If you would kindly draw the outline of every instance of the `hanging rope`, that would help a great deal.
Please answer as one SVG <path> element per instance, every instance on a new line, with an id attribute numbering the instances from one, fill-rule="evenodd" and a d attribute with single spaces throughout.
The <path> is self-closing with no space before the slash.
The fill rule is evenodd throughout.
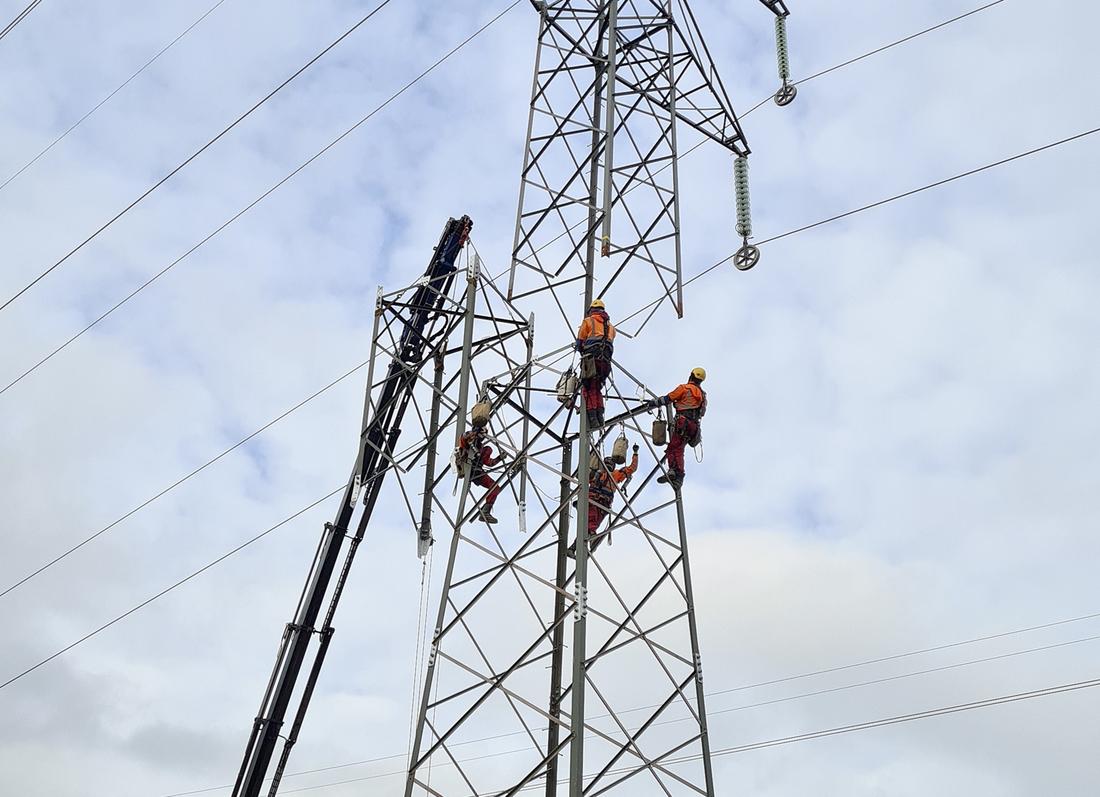
<path id="1" fill-rule="evenodd" d="M 413 674 L 410 704 L 410 717 L 406 759 L 411 767 L 412 749 L 418 713 L 419 691 L 419 685 L 421 681 L 423 652 L 425 648 L 424 639 L 424 627 L 427 621 L 428 607 L 427 597 L 430 592 L 430 586 L 431 564 L 434 548 L 429 548 L 428 556 L 423 560 L 420 587 L 420 596 L 418 605 Z"/>

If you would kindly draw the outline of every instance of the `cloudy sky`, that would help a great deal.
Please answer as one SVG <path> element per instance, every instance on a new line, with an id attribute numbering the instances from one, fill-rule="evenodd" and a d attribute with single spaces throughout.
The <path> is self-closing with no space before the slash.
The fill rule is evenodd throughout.
<path id="1" fill-rule="evenodd" d="M 695 363 L 710 370 L 706 461 L 691 467 L 686 492 L 708 689 L 715 691 L 1098 612 L 1100 385 L 1096 211 L 1097 143 L 1089 138 L 768 246 L 754 272 L 720 269 L 687 289 L 686 319 L 660 316 L 622 356 L 650 386 L 672 386 Z M 507 264 L 536 26 L 525 3 L 81 339 L 0 396 L 1 590 L 366 359 L 375 285 L 401 286 L 417 276 L 448 215 L 471 214 L 479 251 L 494 270 Z M 283 628 L 331 501 L 0 692 L 0 793 L 27 796 L 157 797 L 231 781 Z M 749 117 L 756 235 L 764 238 L 1097 126 L 1094 42 L 1100 12 L 1081 2 L 1008 0 L 964 21 L 806 84 L 791 108 L 766 105 Z M 508 4 L 396 0 L 120 221 L 0 314 L 0 386 L 4 386 L 271 187 Z M 304 3 L 229 0 L 39 161 L 0 190 L 0 297 L 12 296 L 359 19 L 372 5 L 351 0 Z M 6 628 L 0 658 L 1 683 L 339 486 L 350 464 L 363 388 L 360 372 L 0 601 Z M 1086 795 L 1100 790 L 1100 690 L 1085 691 L 715 759 L 720 791 L 769 795 Z M 336 641 L 292 768 L 304 770 L 396 754 L 388 760 L 293 779 L 287 790 L 400 770 L 407 732 L 421 573 L 409 527 L 386 512 L 372 529 L 341 607 Z M 1100 677 L 1100 618 L 714 698 L 712 711 L 1062 643 L 1063 647 L 715 716 L 711 731 L 716 749 Z M 214 3 L 45 0 L 0 45 L 0 183 L 15 172 Z M 791 20 L 793 73 L 804 76 L 973 8 L 977 1 L 806 3 Z M 693 3 L 736 108 L 746 109 L 775 89 L 771 17 L 754 1 Z M 728 155 L 704 146 L 681 164 L 685 271 L 692 275 L 735 249 Z M 315 789 L 316 795 L 399 794 L 400 777 Z M 27 4 L 3 0 L 5 23 Z"/>

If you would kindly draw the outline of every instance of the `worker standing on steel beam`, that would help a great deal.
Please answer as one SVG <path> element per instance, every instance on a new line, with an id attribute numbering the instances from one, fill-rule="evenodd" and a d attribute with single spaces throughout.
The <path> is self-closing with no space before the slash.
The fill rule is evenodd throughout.
<path id="1" fill-rule="evenodd" d="M 707 375 L 703 368 L 697 367 L 692 369 L 688 382 L 680 385 L 668 394 L 646 402 L 649 409 L 671 404 L 677 410 L 666 452 L 666 458 L 668 465 L 668 473 L 658 478 L 660 483 L 669 483 L 677 490 L 682 485 L 685 473 L 684 460 L 684 446 L 697 446 L 701 440 L 701 420 L 707 410 L 707 396 L 701 385 Z"/>
<path id="2" fill-rule="evenodd" d="M 604 410 L 603 387 L 611 372 L 611 362 L 616 331 L 610 320 L 603 301 L 595 298 L 591 304 L 578 330 L 576 347 L 582 356 L 581 366 L 582 388 L 589 429 L 600 428 L 604 422 Z"/>
<path id="3" fill-rule="evenodd" d="M 488 472 L 488 468 L 502 463 L 506 458 L 503 452 L 494 458 L 492 448 L 486 438 L 486 429 L 484 425 L 476 425 L 461 437 L 459 447 L 459 461 L 470 464 L 471 472 L 471 482 L 487 489 L 478 517 L 487 524 L 496 524 L 499 520 L 493 516 L 492 509 L 502 489 Z"/>
<path id="4" fill-rule="evenodd" d="M 597 532 L 606 516 L 610 511 L 619 485 L 624 485 L 638 469 L 639 455 L 639 447 L 636 443 L 633 447 L 633 455 L 630 464 L 618 469 L 616 461 L 613 457 L 603 457 L 602 465 L 590 469 L 588 516 L 587 530 L 592 550 L 598 543 Z M 575 541 L 569 548 L 569 556 L 575 556 L 576 546 Z"/>

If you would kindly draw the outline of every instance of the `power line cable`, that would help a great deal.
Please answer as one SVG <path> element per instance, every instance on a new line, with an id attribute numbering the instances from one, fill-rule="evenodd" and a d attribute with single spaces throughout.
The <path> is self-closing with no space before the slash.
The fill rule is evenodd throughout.
<path id="1" fill-rule="evenodd" d="M 934 646 L 898 654 L 860 661 L 841 666 L 827 668 L 792 676 L 708 692 L 705 696 L 710 697 L 768 686 L 900 659 L 1059 626 L 1100 617 L 1100 613 L 1094 613 Z M 750 704 L 708 712 L 708 716 L 723 714 L 873 685 L 1039 652 L 1051 650 L 1100 639 L 1100 634 L 1056 643 L 887 677 Z M 399 753 L 289 773 L 286 777 L 296 777 L 398 759 L 405 758 L 406 754 Z M 524 730 L 464 741 L 451 747 L 489 742 L 524 734 Z M 231 788 L 230 784 L 189 791 L 173 793 L 164 797 L 188 797 Z M 619 716 L 660 707 L 660 703 L 618 711 Z M 603 719 L 611 715 L 595 715 L 589 719 Z M 660 724 L 683 720 L 670 720 Z"/>
<path id="2" fill-rule="evenodd" d="M 720 756 L 736 754 L 760 749 L 904 723 L 941 716 L 1075 691 L 1100 686 L 1099 678 L 965 703 L 842 726 L 769 740 L 725 748 L 713 752 L 711 756 Z"/>
<path id="3" fill-rule="evenodd" d="M 949 706 L 843 726 L 716 750 L 711 753 L 712 758 L 743 753 L 773 747 L 910 722 L 1071 692 L 1100 686 L 1100 678 L 1094 679 Z M 660 763 L 670 765 L 700 760 L 703 756 L 699 753 L 680 757 L 664 759 Z M 637 766 L 617 769 L 606 774 L 622 774 L 635 771 Z M 542 783 L 528 785 L 522 790 L 532 790 L 546 786 Z"/>
<path id="4" fill-rule="evenodd" d="M 178 487 L 290 415 L 322 395 L 360 370 L 368 364 L 369 360 L 357 365 L 263 425 L 147 499 L 118 518 L 40 566 L 0 592 L 0 599 L 60 562 L 139 512 L 143 509 Z"/>
<path id="5" fill-rule="evenodd" d="M 342 484 L 335 489 L 227 552 L 183 578 L 97 628 L 0 684 L 1 690 L 16 682 L 57 658 L 61 656 L 185 584 L 258 541 L 345 489 L 346 484 Z"/>
<path id="6" fill-rule="evenodd" d="M 724 748 L 712 751 L 711 758 L 731 755 L 838 735 L 883 727 L 1028 700 L 1051 696 L 1100 686 L 1100 678 L 1007 695 L 874 720 Z M 387 772 L 333 782 L 301 787 L 283 792 L 292 793 L 309 791 L 407 774 L 405 770 L 393 770 Z M 457 763 L 464 763 L 523 752 L 531 749 L 526 747 L 518 750 L 502 751 L 464 759 L 458 759 Z M 672 765 L 702 760 L 701 753 L 661 760 L 661 765 Z M 638 768 L 632 766 L 608 771 L 607 775 L 628 773 Z M 545 788 L 545 783 L 540 781 L 524 787 L 521 791 Z M 183 792 L 167 797 L 183 797 L 201 792 Z M 565 783 L 568 779 L 561 779 L 558 783 Z M 595 772 L 585 776 L 593 777 Z"/>
<path id="7" fill-rule="evenodd" d="M 10 22 L 0 31 L 0 41 L 4 38 L 38 6 L 42 0 L 32 0 L 32 2 L 26 7 Z"/>
<path id="8" fill-rule="evenodd" d="M 389 4 L 393 0 L 383 0 L 351 27 L 318 53 L 201 147 L 165 175 L 144 192 L 43 272 L 0 305 L 2 311 L 97 237 L 222 138 L 248 117 L 292 82 Z"/>
<path id="9" fill-rule="evenodd" d="M 523 0 L 514 0 L 512 3 L 383 102 L 247 205 L 224 222 L 177 258 L 147 280 L 122 299 L 0 390 L 1 396 L 89 331 L 152 284 L 182 261 L 240 218 L 365 123 L 418 83 L 519 4 Z"/>
<path id="10" fill-rule="evenodd" d="M 995 0 L 991 2 L 894 41 L 871 50 L 819 71 L 801 79 L 793 81 L 792 85 L 802 85 L 816 79 L 916 39 L 927 34 L 941 29 L 1005 2 L 1005 0 Z M 739 117 L 744 118 L 765 104 L 773 99 L 774 95 L 770 94 Z"/>
<path id="11" fill-rule="evenodd" d="M 39 152 L 0 184 L 0 191 L 31 167 L 105 104 L 140 75 L 177 43 L 227 1 L 219 0 L 148 60 L 142 66 L 108 94 Z"/>
<path id="12" fill-rule="evenodd" d="M 1096 134 L 1100 131 L 1100 126 L 1016 154 L 916 188 L 859 207 L 758 241 L 755 245 L 760 246 L 850 217 L 855 215 L 956 181 Z M 716 269 L 727 263 L 735 257 L 735 253 L 731 253 L 692 277 L 683 283 L 685 287 L 700 279 Z M 665 298 L 663 297 L 646 305 L 619 321 L 622 324 L 657 306 Z"/>
<path id="13" fill-rule="evenodd" d="M 801 85 L 820 77 L 912 40 L 955 23 L 1005 2 L 1005 0 L 994 0 L 994 1 L 920 31 L 888 44 L 833 66 L 812 74 L 795 82 L 795 85 Z"/>

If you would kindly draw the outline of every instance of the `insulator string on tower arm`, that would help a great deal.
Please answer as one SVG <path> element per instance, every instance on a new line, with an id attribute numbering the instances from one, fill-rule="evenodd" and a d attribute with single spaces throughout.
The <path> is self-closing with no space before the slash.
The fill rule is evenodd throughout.
<path id="1" fill-rule="evenodd" d="M 1100 133 L 1100 126 L 1013 155 L 966 171 L 832 216 L 766 238 L 756 243 L 760 246 L 811 230 L 917 194 L 1047 151 L 1084 138 Z M 637 335 L 653 315 L 663 299 L 657 299 L 636 310 L 618 322 L 623 324 L 647 312 L 650 313 L 638 329 L 630 334 Z M 732 253 L 703 270 L 684 282 L 685 287 L 695 282 L 734 259 L 738 253 Z"/>

